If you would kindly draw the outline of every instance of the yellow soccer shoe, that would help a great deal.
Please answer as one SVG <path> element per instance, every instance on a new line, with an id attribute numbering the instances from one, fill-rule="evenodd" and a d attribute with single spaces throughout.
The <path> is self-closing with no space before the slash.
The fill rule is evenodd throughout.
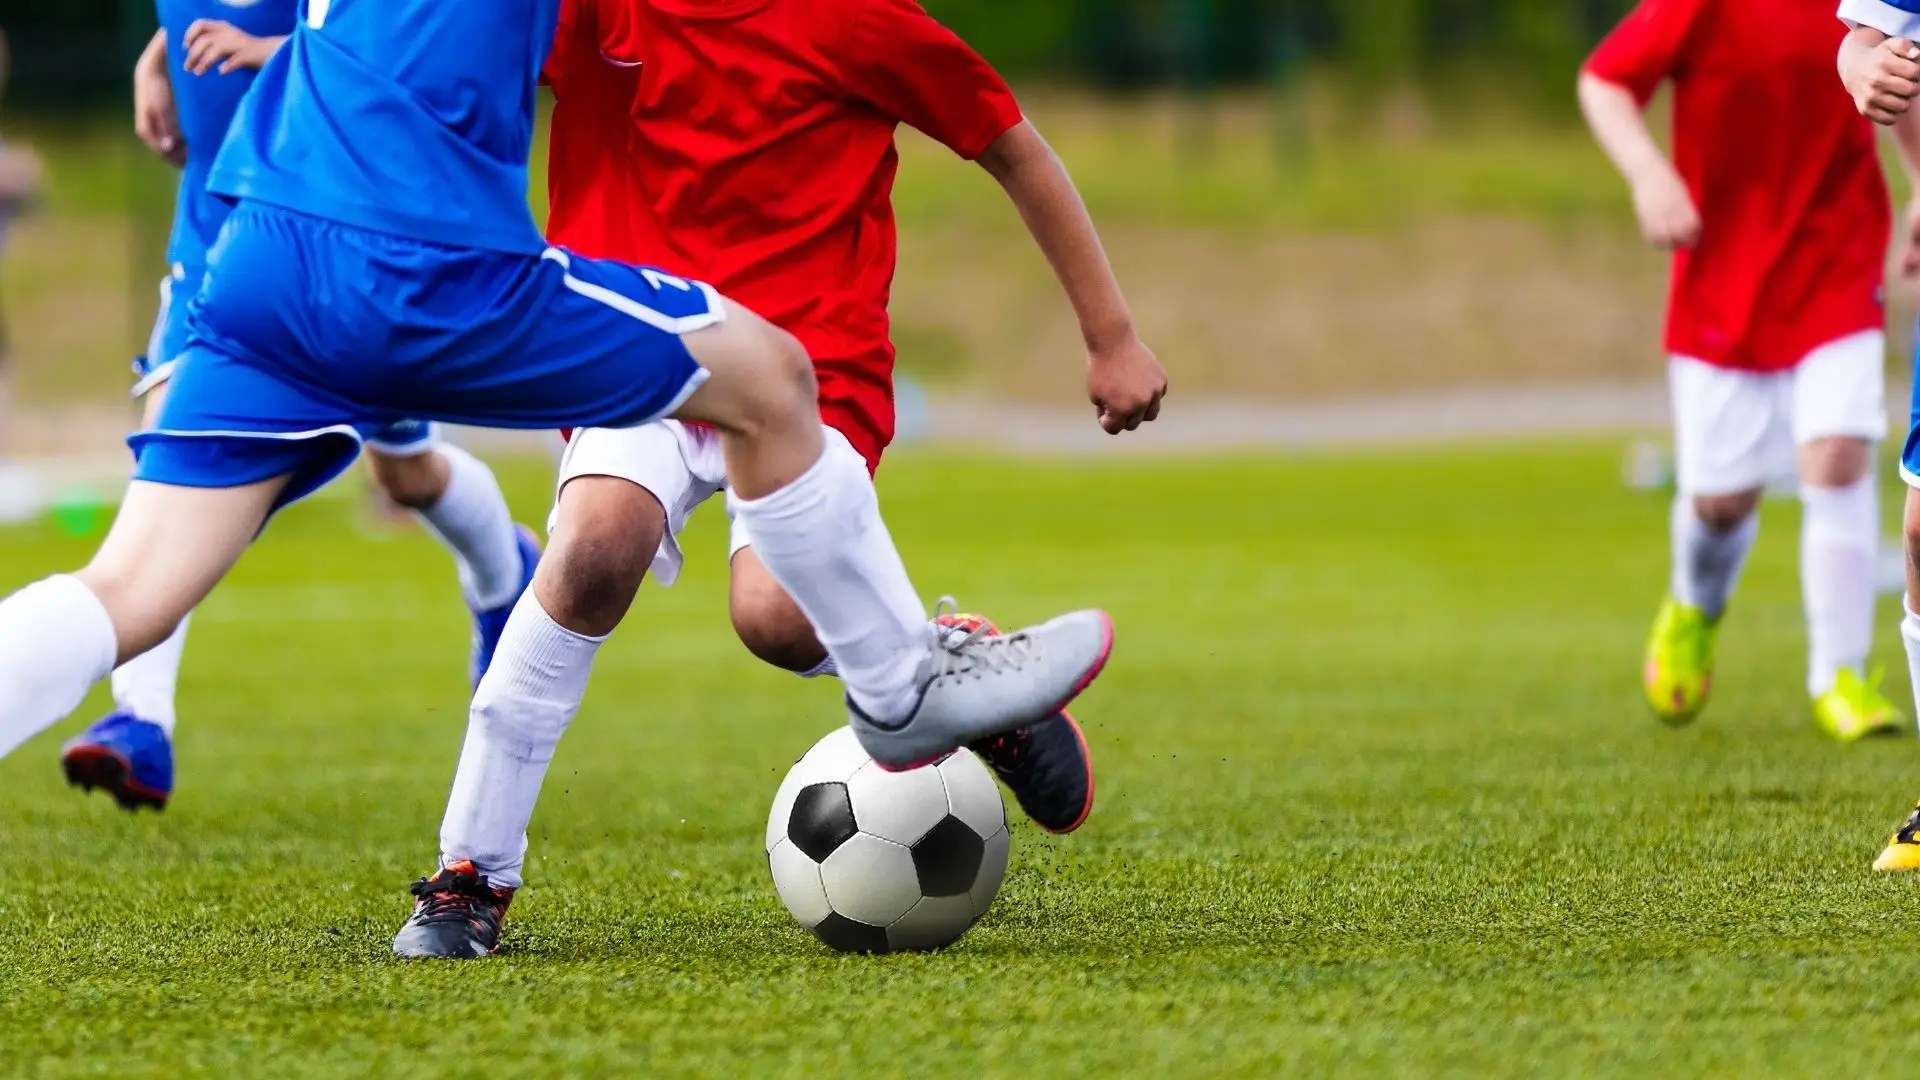
<path id="1" fill-rule="evenodd" d="M 1920 805 L 1915 810 L 1887 843 L 1886 847 L 1873 864 L 1873 870 L 1879 872 L 1903 872 L 1920 870 Z"/>
<path id="2" fill-rule="evenodd" d="M 1670 597 L 1664 601 L 1648 639 L 1642 679 L 1650 706 L 1663 722 L 1675 727 L 1691 723 L 1705 706 L 1710 695 L 1714 651 L 1719 620 L 1710 620 L 1699 607 L 1683 604 Z"/>
<path id="3" fill-rule="evenodd" d="M 1878 688 L 1882 673 L 1876 669 L 1864 680 L 1850 669 L 1842 669 L 1838 674 L 1833 688 L 1813 701 L 1815 723 L 1830 736 L 1844 743 L 1851 743 L 1870 735 L 1897 733 L 1904 727 L 1904 718 L 1899 708 L 1881 694 Z"/>

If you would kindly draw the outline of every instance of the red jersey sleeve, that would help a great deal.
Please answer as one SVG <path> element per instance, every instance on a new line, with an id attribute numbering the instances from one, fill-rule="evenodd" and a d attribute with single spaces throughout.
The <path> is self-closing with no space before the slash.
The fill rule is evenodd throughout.
<path id="1" fill-rule="evenodd" d="M 1627 88 L 1643 105 L 1651 98 L 1661 83 L 1683 71 L 1702 19 L 1703 10 L 1711 0 L 1643 0 L 1601 43 L 1585 64 L 1584 70 L 1601 79 Z"/>
<path id="2" fill-rule="evenodd" d="M 1023 120 L 1023 114 L 1009 86 L 984 58 L 912 0 L 865 0 L 849 24 L 840 77 L 847 91 L 896 120 L 920 130 L 968 160 L 976 159 L 993 141 Z"/>

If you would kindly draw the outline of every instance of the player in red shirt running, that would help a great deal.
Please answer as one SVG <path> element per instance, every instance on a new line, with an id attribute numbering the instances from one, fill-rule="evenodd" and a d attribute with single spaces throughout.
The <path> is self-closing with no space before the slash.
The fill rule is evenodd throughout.
<path id="1" fill-rule="evenodd" d="M 1757 509 L 1766 483 L 1797 471 L 1804 516 L 1800 565 L 1810 646 L 1808 685 L 1817 724 L 1842 742 L 1897 728 L 1901 715 L 1867 672 L 1876 591 L 1879 515 L 1873 466 L 1875 447 L 1885 434 L 1883 264 L 1892 219 L 1872 128 L 1834 87 L 1834 53 L 1844 33 L 1827 0 L 1644 0 L 1589 58 L 1579 83 L 1580 102 L 1597 139 L 1629 183 L 1642 230 L 1650 244 L 1674 251 L 1665 342 L 1675 424 L 1679 495 L 1672 508 L 1672 584 L 1648 642 L 1643 682 L 1659 718 L 1676 725 L 1692 721 L 1708 701 L 1717 629 L 1757 530 Z M 1661 83 L 1673 85 L 1673 157 L 1668 159 L 1650 134 L 1642 112 Z"/>
<path id="2" fill-rule="evenodd" d="M 1892 128 L 1903 160 L 1911 164 L 1920 158 L 1920 112 L 1909 112 L 1920 76 L 1920 49 L 1912 41 L 1920 35 L 1920 0 L 1843 0 L 1839 13 L 1852 27 L 1842 43 L 1839 62 L 1843 82 L 1859 113 Z M 1916 379 L 1913 418 L 1903 451 L 1901 472 L 1908 485 L 1904 528 L 1908 575 L 1902 634 L 1915 693 L 1920 696 L 1920 614 L 1920 531 L 1920 379 Z M 1920 806 L 1916 808 L 1875 860 L 1874 869 L 1882 871 L 1920 871 Z M 1920 200 L 1907 213 L 1905 245 L 1899 264 L 1903 275 L 1910 279 L 1920 276 Z M 1854 223 L 1864 235 L 1878 223 L 1868 219 Z"/>
<path id="3" fill-rule="evenodd" d="M 1066 289 L 1088 347 L 1088 390 L 1104 429 L 1116 434 L 1155 418 L 1167 384 L 1161 364 L 1141 341 L 1093 226 L 1065 169 L 1023 114 L 1008 86 L 981 57 L 909 0 L 581 0 L 566 5 L 546 74 L 556 98 L 550 149 L 550 239 L 587 256 L 642 259 L 706 281 L 798 338 L 814 359 L 829 454 L 855 456 L 873 469 L 895 432 L 887 304 L 897 255 L 891 194 L 897 163 L 895 128 L 906 122 L 981 165 L 1003 185 Z M 403 955 L 471 956 L 491 949 L 520 870 L 540 774 L 583 695 L 595 649 L 624 617 L 648 568 L 671 585 L 683 560 L 677 537 L 695 507 L 728 489 L 717 436 L 695 425 L 666 421 L 635 429 L 574 432 L 563 464 L 539 597 L 556 598 L 537 641 L 516 618 L 480 691 L 442 833 L 442 871 L 414 888 L 421 901 L 394 946 Z M 1092 807 L 1093 771 L 1081 731 L 1065 713 L 977 748 L 1039 825 L 1059 833 L 1077 829 Z M 835 673 L 835 661 L 759 558 L 737 519 L 730 544 L 732 622 L 746 646 L 769 663 L 810 677 Z M 928 631 L 960 638 L 992 628 L 952 615 Z"/>

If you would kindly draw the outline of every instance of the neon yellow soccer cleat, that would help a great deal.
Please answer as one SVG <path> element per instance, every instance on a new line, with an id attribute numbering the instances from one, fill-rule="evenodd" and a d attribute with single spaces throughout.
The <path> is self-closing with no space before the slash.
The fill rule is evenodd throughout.
<path id="1" fill-rule="evenodd" d="M 1885 848 L 1873 864 L 1873 870 L 1880 872 L 1903 872 L 1920 870 L 1920 806 L 1916 806 L 1914 812 L 1889 840 Z"/>
<path id="2" fill-rule="evenodd" d="M 1813 701 L 1815 722 L 1825 733 L 1844 743 L 1850 743 L 1870 735 L 1896 733 L 1903 727 L 1904 719 L 1900 709 L 1878 692 L 1881 671 L 1875 669 L 1865 681 L 1849 669 L 1842 669 L 1838 674 L 1834 687 Z"/>
<path id="3" fill-rule="evenodd" d="M 1713 657 L 1719 621 L 1708 619 L 1700 608 L 1683 604 L 1670 597 L 1663 602 L 1647 643 L 1643 680 L 1649 703 L 1661 721 L 1675 727 L 1691 723 L 1706 705 L 1711 689 Z"/>

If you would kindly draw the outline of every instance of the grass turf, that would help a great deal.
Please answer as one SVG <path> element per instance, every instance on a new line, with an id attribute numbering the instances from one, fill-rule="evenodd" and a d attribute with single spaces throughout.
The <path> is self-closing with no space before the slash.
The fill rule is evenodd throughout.
<path id="1" fill-rule="evenodd" d="M 764 811 L 785 765 L 836 720 L 835 691 L 757 668 L 728 636 L 716 513 L 697 526 L 688 580 L 671 592 L 648 588 L 629 627 L 603 652 L 594 689 L 551 774 L 504 957 L 471 964 L 405 965 L 385 956 L 412 878 L 426 866 L 463 725 L 463 622 L 442 555 L 425 537 L 370 535 L 337 499 L 289 512 L 195 621 L 182 688 L 181 786 L 171 811 L 130 818 L 62 787 L 53 758 L 73 720 L 0 765 L 0 1075 L 394 1075 L 438 1062 L 497 1075 L 1243 1075 L 1363 1073 L 1760 1075 L 1896 1073 L 1920 1043 L 1900 1006 L 1920 972 L 1913 940 L 1913 881 L 1871 876 L 1865 867 L 1920 780 L 1909 738 L 1840 750 L 1805 720 L 1791 506 L 1775 505 L 1723 644 L 1719 699 L 1693 730 L 1661 730 L 1637 699 L 1637 648 L 1663 579 L 1664 506 L 1618 488 L 1613 449 L 1587 446 L 1142 464 L 1035 464 L 905 455 L 882 475 L 890 516 L 922 588 L 951 590 L 1009 623 L 1088 603 L 1109 605 L 1121 630 L 1117 662 L 1082 707 L 1101 765 L 1101 804 L 1083 835 L 1058 841 L 1019 827 L 1007 889 L 983 925 L 946 954 L 865 959 L 833 956 L 792 925 L 773 897 L 758 844 Z M 0 587 L 75 563 L 87 544 L 33 531 L 0 534 Z M 528 465 L 507 478 L 524 517 L 544 510 L 543 471 Z"/>

